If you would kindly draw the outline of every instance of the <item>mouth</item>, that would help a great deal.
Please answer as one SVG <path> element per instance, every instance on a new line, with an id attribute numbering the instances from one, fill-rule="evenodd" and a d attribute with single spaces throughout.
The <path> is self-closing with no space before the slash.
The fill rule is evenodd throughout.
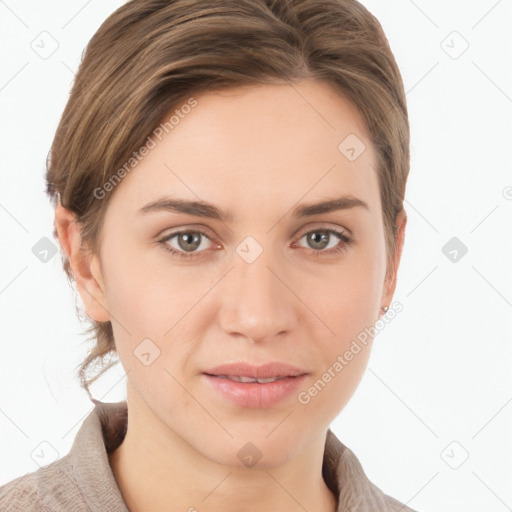
<path id="1" fill-rule="evenodd" d="M 309 373 L 301 368 L 280 362 L 273 362 L 262 365 L 254 365 L 243 362 L 236 362 L 221 365 L 203 372 L 208 375 L 224 378 L 237 379 L 244 379 L 237 382 L 252 382 L 256 381 L 264 383 L 269 379 L 273 380 L 300 376 Z"/>
<path id="2" fill-rule="evenodd" d="M 266 378 L 254 378 L 246 376 L 225 375 L 221 375 L 209 374 L 205 374 L 214 377 L 224 379 L 228 379 L 235 382 L 246 383 L 255 383 L 264 384 L 274 382 L 281 380 L 291 378 L 295 378 L 290 376 L 278 376 Z"/>
<path id="3" fill-rule="evenodd" d="M 300 368 L 281 363 L 271 363 L 261 366 L 249 365 L 245 363 L 231 363 L 233 364 L 222 365 L 201 373 L 210 389 L 214 391 L 216 396 L 242 407 L 251 408 L 269 408 L 288 398 L 297 389 L 307 376 L 309 372 Z"/>

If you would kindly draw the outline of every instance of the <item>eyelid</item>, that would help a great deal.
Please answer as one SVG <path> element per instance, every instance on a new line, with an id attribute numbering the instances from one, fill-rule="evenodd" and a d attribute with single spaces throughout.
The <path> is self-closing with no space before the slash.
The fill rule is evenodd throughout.
<path id="1" fill-rule="evenodd" d="M 315 230 L 328 230 L 330 229 L 341 232 L 349 237 L 353 237 L 351 230 L 343 226 L 338 225 L 333 223 L 324 222 L 318 221 L 320 222 L 313 222 L 296 230 L 292 235 L 292 239 L 300 235 L 302 237 L 303 235 Z"/>
<path id="2" fill-rule="evenodd" d="M 328 256 L 337 254 L 345 251 L 356 242 L 351 231 L 344 227 L 338 225 L 332 227 L 325 223 L 321 224 L 303 226 L 292 235 L 294 241 L 291 247 L 299 247 L 309 252 L 314 256 Z M 158 239 L 159 245 L 174 256 L 193 259 L 200 258 L 205 252 L 218 250 L 220 244 L 207 232 L 210 230 L 202 226 L 182 226 Z M 175 249 L 168 244 L 169 240 L 181 234 L 190 232 L 199 233 L 210 241 L 214 247 L 197 252 L 192 252 L 188 253 L 179 249 Z M 300 244 L 300 240 L 308 234 L 317 231 L 325 231 L 339 239 L 338 243 L 335 247 L 328 250 L 317 250 L 305 247 Z M 297 235 L 298 231 L 302 234 Z"/>
<path id="3" fill-rule="evenodd" d="M 207 226 L 203 224 L 197 224 L 189 225 L 185 224 L 181 224 L 174 227 L 168 227 L 158 233 L 155 238 L 160 238 L 165 237 L 164 233 L 168 232 L 170 234 L 166 236 L 168 236 L 180 233 L 181 232 L 191 232 L 193 231 L 204 232 L 204 234 L 213 233 L 213 231 Z M 209 238 L 212 237 L 208 234 Z"/>
<path id="4" fill-rule="evenodd" d="M 300 237 L 316 229 L 320 230 L 329 229 L 334 229 L 335 231 L 339 231 L 351 238 L 353 237 L 352 231 L 345 227 L 335 224 L 318 221 L 316 222 L 312 222 L 295 230 L 290 236 L 292 239 L 298 237 L 300 232 Z M 164 230 L 155 237 L 160 241 L 163 239 L 167 239 L 184 232 L 199 232 L 206 236 L 210 241 L 215 242 L 216 236 L 210 234 L 213 233 L 211 229 L 204 225 L 183 225 L 175 228 L 167 228 L 172 231 L 167 235 L 163 235 L 168 229 Z"/>
<path id="5" fill-rule="evenodd" d="M 178 259 L 186 262 L 191 261 L 200 260 L 204 255 L 206 253 L 219 250 L 222 246 L 217 242 L 215 242 L 215 237 L 211 237 L 208 232 L 209 230 L 205 229 L 202 227 L 192 227 L 182 226 L 158 239 L 157 242 L 159 246 L 173 257 L 177 257 Z M 198 252 L 192 252 L 188 253 L 185 251 L 175 248 L 170 245 L 170 240 L 184 233 L 192 233 L 198 233 L 209 240 L 211 244 L 211 248 L 204 249 Z"/>

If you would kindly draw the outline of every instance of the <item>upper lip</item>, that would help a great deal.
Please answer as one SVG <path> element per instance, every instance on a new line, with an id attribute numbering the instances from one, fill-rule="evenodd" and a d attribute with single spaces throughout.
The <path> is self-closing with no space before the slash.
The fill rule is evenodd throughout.
<path id="1" fill-rule="evenodd" d="M 308 372 L 300 368 L 279 362 L 273 362 L 258 366 L 253 365 L 241 362 L 234 362 L 236 363 L 224 364 L 203 372 L 210 375 L 247 377 L 261 379 L 276 377 L 294 377 L 306 374 Z"/>

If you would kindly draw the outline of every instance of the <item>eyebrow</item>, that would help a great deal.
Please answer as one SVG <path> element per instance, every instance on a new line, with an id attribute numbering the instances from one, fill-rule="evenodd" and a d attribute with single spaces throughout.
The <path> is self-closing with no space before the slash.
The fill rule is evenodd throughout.
<path id="1" fill-rule="evenodd" d="M 137 216 L 143 216 L 153 212 L 167 211 L 188 214 L 195 216 L 215 219 L 225 222 L 232 222 L 234 218 L 233 214 L 222 210 L 210 203 L 203 201 L 199 201 L 187 200 L 169 197 L 165 197 L 148 203 L 137 211 Z M 347 195 L 319 202 L 300 205 L 292 210 L 292 216 L 296 218 L 302 218 L 310 216 L 358 207 L 362 207 L 369 211 L 368 205 L 362 200 L 351 195 Z"/>

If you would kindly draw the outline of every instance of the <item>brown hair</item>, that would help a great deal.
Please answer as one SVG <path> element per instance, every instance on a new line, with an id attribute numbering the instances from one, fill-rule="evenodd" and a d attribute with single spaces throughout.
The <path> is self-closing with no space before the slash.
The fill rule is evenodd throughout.
<path id="1" fill-rule="evenodd" d="M 103 186 L 123 166 L 170 111 L 192 95 L 216 89 L 255 84 L 292 83 L 307 79 L 316 79 L 329 83 L 355 106 L 364 120 L 378 159 L 378 176 L 387 249 L 388 267 L 396 252 L 397 216 L 402 210 L 409 167 L 409 126 L 405 94 L 400 73 L 386 37 L 377 19 L 357 0 L 161 0 L 130 0 L 105 20 L 86 47 L 50 151 L 46 172 L 47 192 L 55 207 L 58 193 L 62 205 L 74 213 L 81 226 L 82 245 L 97 254 L 102 223 L 111 194 L 100 200 L 94 191 Z M 91 333 L 95 345 L 78 368 L 81 385 L 90 396 L 89 385 L 119 360 L 114 360 L 105 366 L 105 360 L 116 351 L 111 322 L 97 322 L 91 319 L 92 324 L 86 333 Z M 71 283 L 74 279 L 67 257 L 63 256 L 63 267 Z M 95 364 L 100 372 L 90 378 L 87 371 Z"/>

